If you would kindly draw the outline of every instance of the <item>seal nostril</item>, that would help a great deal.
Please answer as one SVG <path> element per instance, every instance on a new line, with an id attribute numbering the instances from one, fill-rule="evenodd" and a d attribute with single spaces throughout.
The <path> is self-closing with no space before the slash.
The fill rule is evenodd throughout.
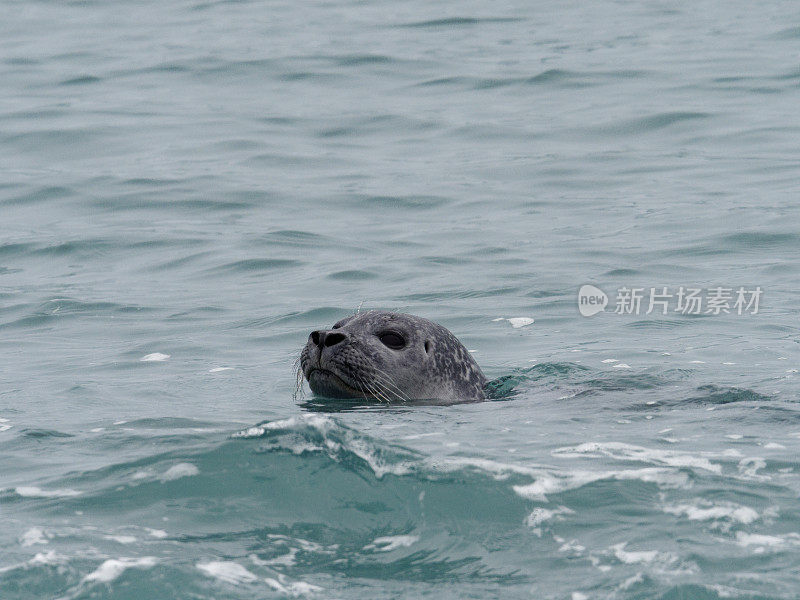
<path id="1" fill-rule="evenodd" d="M 324 344 L 327 348 L 335 345 L 339 343 L 345 339 L 345 335 L 337 332 L 328 332 L 324 338 Z"/>
<path id="2" fill-rule="evenodd" d="M 320 335 L 319 331 L 313 331 L 310 335 L 310 340 L 315 346 L 319 346 L 320 344 Z"/>

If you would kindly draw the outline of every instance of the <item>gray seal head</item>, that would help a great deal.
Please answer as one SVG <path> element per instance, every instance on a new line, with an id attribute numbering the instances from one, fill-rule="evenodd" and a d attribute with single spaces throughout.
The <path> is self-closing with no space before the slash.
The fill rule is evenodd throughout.
<path id="1" fill-rule="evenodd" d="M 313 331 L 301 354 L 300 361 L 301 370 L 313 392 L 318 395 L 333 398 L 356 398 L 373 399 L 386 402 L 396 401 L 429 400 L 445 404 L 485 400 L 484 386 L 488 381 L 468 351 L 454 335 L 444 327 L 426 319 L 407 314 L 378 311 L 369 311 L 350 316 L 337 322 L 331 329 Z"/>

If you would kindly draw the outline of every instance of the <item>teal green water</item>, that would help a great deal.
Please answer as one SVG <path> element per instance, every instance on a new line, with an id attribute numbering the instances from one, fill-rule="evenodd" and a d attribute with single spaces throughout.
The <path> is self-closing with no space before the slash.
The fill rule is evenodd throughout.
<path id="1" fill-rule="evenodd" d="M 797 282 L 800 277 L 800 67 L 800 13 L 792 3 L 557 3 L 219 2 L 20 2 L 0 1 L 0 484 L 0 599 L 445 598 L 639 599 L 795 599 L 800 582 L 800 429 Z M 462 339 L 493 382 L 493 401 L 459 406 L 373 406 L 326 402 L 295 388 L 294 363 L 310 331 L 331 324 L 361 307 L 408 311 L 440 322 Z M 679 289 L 730 289 L 728 312 L 675 310 Z M 606 310 L 589 318 L 579 314 L 578 289 L 587 283 L 609 295 Z M 643 290 L 639 314 L 614 313 L 620 288 Z M 736 312 L 737 289 L 762 291 L 758 308 Z M 650 289 L 672 293 L 667 314 L 648 310 Z"/>

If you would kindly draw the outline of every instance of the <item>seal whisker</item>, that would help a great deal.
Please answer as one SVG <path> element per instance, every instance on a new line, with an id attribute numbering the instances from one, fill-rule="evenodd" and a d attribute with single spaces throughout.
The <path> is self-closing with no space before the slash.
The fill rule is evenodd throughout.
<path id="1" fill-rule="evenodd" d="M 377 367 L 373 367 L 375 376 L 380 379 L 388 389 L 392 390 L 397 395 L 399 399 L 405 402 L 409 401 L 410 399 L 408 395 L 402 391 L 389 374 Z"/>
<path id="2" fill-rule="evenodd" d="M 409 400 L 408 396 L 401 391 L 397 386 L 388 381 L 382 376 L 376 373 L 374 376 L 374 383 L 382 389 L 387 395 L 391 395 L 396 399 L 405 402 Z"/>
<path id="3" fill-rule="evenodd" d="M 295 368 L 294 366 L 296 383 L 295 388 L 293 395 L 293 401 L 297 401 L 298 395 L 302 397 L 306 396 L 303 387 L 304 375 L 301 366 L 299 365 L 300 359 L 299 357 L 296 362 L 295 363 Z"/>
<path id="4" fill-rule="evenodd" d="M 360 378 L 356 377 L 353 380 L 356 386 L 361 393 L 363 395 L 364 399 L 368 399 L 372 394 L 365 389 L 365 382 Z"/>
<path id="5" fill-rule="evenodd" d="M 385 386 L 382 386 L 380 380 L 373 378 L 372 381 L 364 381 L 364 383 L 368 388 L 373 396 L 377 399 L 387 403 L 387 404 L 391 404 L 391 395 L 385 388 Z"/>
<path id="6" fill-rule="evenodd" d="M 380 386 L 375 383 L 372 383 L 368 385 L 372 391 L 372 396 L 378 400 L 387 404 L 391 403 L 390 399 Z"/>
<path id="7" fill-rule="evenodd" d="M 354 314 L 339 320 L 329 329 L 322 329 L 311 332 L 299 360 L 297 395 L 303 390 L 302 377 L 306 378 L 313 393 L 332 398 L 364 397 L 386 403 L 407 402 L 418 399 L 436 400 L 447 403 L 485 400 L 484 388 L 487 381 L 474 359 L 460 341 L 447 329 L 431 321 L 409 314 L 362 309 L 360 304 Z"/>

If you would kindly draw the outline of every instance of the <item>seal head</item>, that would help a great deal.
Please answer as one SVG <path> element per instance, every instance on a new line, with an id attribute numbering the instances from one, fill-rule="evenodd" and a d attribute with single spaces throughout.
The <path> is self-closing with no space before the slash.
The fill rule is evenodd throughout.
<path id="1" fill-rule="evenodd" d="M 427 319 L 407 314 L 378 311 L 369 311 L 347 317 L 334 324 L 331 329 L 313 331 L 301 353 L 300 364 L 302 372 L 315 394 L 333 398 L 356 398 L 373 399 L 385 402 L 419 400 L 429 400 L 444 404 L 485 400 L 484 386 L 488 382 L 477 364 L 464 346 L 449 330 Z"/>

